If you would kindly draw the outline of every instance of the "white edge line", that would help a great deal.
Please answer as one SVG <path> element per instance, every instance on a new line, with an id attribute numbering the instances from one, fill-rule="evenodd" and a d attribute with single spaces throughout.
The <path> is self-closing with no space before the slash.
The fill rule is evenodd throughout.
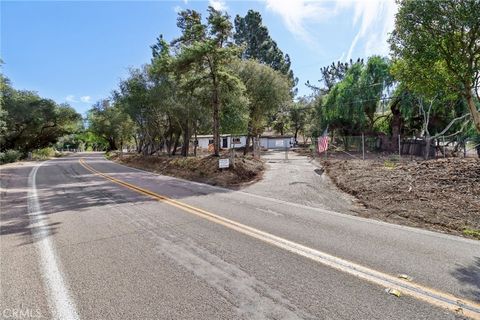
<path id="1" fill-rule="evenodd" d="M 200 186 L 227 192 L 236 192 L 244 195 L 266 200 L 280 204 L 290 205 L 299 208 L 311 210 L 326 214 L 337 216 L 348 219 L 381 225 L 383 225 L 397 229 L 406 231 L 410 231 L 424 235 L 436 237 L 479 245 L 480 241 L 461 237 L 459 236 L 448 234 L 407 226 L 389 223 L 387 222 L 342 213 L 320 208 L 300 204 L 286 201 L 264 196 L 254 194 L 239 190 L 235 190 L 211 185 L 203 183 L 161 174 L 132 167 L 109 160 L 104 157 L 103 159 L 107 161 L 127 168 L 145 173 L 152 174 L 161 177 L 166 177 L 171 179 L 185 182 Z"/>
<path id="2" fill-rule="evenodd" d="M 46 224 L 46 217 L 42 211 L 39 203 L 36 185 L 36 175 L 38 170 L 46 161 L 35 166 L 31 171 L 28 178 L 28 210 L 30 222 L 32 229 L 32 235 L 38 249 L 40 262 L 43 274 L 42 277 L 46 288 L 51 311 L 55 319 L 64 320 L 77 320 L 79 317 L 75 306 L 66 286 L 58 263 L 55 254 L 53 246 L 50 239 L 51 235 Z"/>
<path id="3" fill-rule="evenodd" d="M 442 307 L 454 312 L 459 307 L 465 309 L 466 314 L 474 318 L 479 314 L 480 310 L 475 303 L 456 297 L 451 294 L 438 291 L 425 287 L 420 284 L 410 283 L 386 273 L 381 272 L 326 253 L 274 235 L 226 218 L 178 201 L 174 199 L 167 198 L 166 201 L 175 207 L 179 206 L 183 209 L 202 218 L 225 226 L 231 229 L 268 243 L 280 248 L 320 263 L 327 266 L 368 281 L 380 286 L 387 288 L 393 288 L 401 291 L 420 300 L 425 301 L 433 305 Z M 98 171 L 90 167 L 85 163 L 87 169 L 93 173 L 113 181 L 112 182 L 129 187 L 128 183 Z M 141 188 L 134 191 L 141 193 L 146 194 L 155 198 L 160 198 L 157 194 L 148 190 L 151 194 L 145 192 Z"/>

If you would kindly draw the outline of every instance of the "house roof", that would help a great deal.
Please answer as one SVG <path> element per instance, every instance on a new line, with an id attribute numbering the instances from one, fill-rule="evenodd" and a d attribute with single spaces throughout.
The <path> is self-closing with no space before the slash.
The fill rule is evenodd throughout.
<path id="1" fill-rule="evenodd" d="M 261 135 L 260 138 L 277 139 L 286 139 L 293 138 L 293 135 Z M 229 134 L 221 134 L 220 137 L 232 137 L 230 136 L 237 137 L 246 137 L 246 134 L 235 135 Z M 197 138 L 212 138 L 213 140 L 213 135 L 197 135 Z M 196 137 L 192 136 L 193 139 Z"/>
<path id="2" fill-rule="evenodd" d="M 245 137 L 246 135 L 247 134 L 240 135 L 224 134 L 220 134 L 220 137 L 232 137 L 230 136 L 237 137 Z M 213 138 L 213 135 L 197 135 L 197 138 Z M 192 138 L 195 138 L 193 135 Z"/>

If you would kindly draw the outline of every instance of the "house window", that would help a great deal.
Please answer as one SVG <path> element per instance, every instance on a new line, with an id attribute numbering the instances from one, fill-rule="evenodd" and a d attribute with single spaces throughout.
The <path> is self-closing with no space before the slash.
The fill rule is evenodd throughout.
<path id="1" fill-rule="evenodd" d="M 235 137 L 233 138 L 232 139 L 232 143 L 235 144 L 240 144 L 240 138 L 239 137 Z"/>
<path id="2" fill-rule="evenodd" d="M 214 143 L 214 139 L 209 139 L 209 142 L 207 143 L 212 144 Z"/>

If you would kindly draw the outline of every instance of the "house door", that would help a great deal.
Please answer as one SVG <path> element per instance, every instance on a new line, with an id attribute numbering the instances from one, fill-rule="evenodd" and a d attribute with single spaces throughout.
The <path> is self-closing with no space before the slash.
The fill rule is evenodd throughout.
<path id="1" fill-rule="evenodd" d="M 222 148 L 227 148 L 228 146 L 228 139 L 229 138 L 225 137 L 223 138 L 222 139 Z"/>

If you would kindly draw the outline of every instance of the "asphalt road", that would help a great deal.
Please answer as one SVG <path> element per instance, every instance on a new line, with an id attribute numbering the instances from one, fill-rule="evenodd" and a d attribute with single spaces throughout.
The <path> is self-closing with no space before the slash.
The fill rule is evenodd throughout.
<path id="1" fill-rule="evenodd" d="M 246 192 L 228 190 L 143 172 L 107 161 L 99 154 L 85 154 L 46 162 L 9 166 L 1 168 L 0 291 L 0 319 L 44 318 L 71 319 L 463 319 L 462 312 L 476 318 L 480 307 L 480 242 L 351 216 Z M 397 274 L 407 274 L 412 280 L 400 280 L 408 286 L 399 298 L 387 293 L 381 281 L 397 278 Z M 436 299 L 424 296 L 437 295 L 458 301 L 460 308 L 456 311 L 439 306 Z M 409 284 L 420 290 L 418 294 L 407 293 Z M 84 165 L 79 162 L 81 156 L 86 160 Z"/>

